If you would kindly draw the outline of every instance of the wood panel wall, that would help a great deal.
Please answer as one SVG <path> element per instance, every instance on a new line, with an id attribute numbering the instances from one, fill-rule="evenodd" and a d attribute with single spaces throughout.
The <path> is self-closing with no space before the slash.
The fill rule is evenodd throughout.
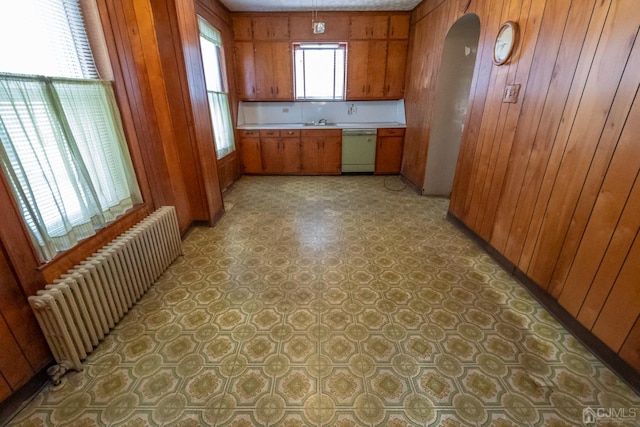
<path id="1" fill-rule="evenodd" d="M 114 87 L 128 143 L 144 202 L 124 216 L 45 265 L 40 265 L 5 179 L 0 175 L 0 216 L 3 220 L 0 238 L 0 402 L 11 396 L 53 360 L 28 303 L 27 298 L 140 220 L 156 208 L 165 205 L 176 205 L 181 229 L 185 230 L 195 221 L 214 222 L 223 212 L 222 197 L 208 107 L 193 89 L 204 83 L 201 67 L 195 0 L 144 0 L 132 2 L 127 0 L 97 0 L 101 22 L 114 75 Z M 220 21 L 221 30 L 228 40 L 232 40 L 229 13 L 217 0 L 201 0 L 202 5 Z M 234 166 L 231 156 L 226 162 L 226 180 L 237 179 L 237 160 Z"/>
<path id="2" fill-rule="evenodd" d="M 516 269 L 557 300 L 578 321 L 640 372 L 640 179 L 640 146 L 637 139 L 640 129 L 640 101 L 637 96 L 640 85 L 640 15 L 634 0 L 473 0 L 466 13 L 477 13 L 481 22 L 481 34 L 467 117 L 449 211 L 514 265 Z M 425 171 L 430 119 L 441 51 L 448 30 L 461 15 L 463 0 L 426 0 L 414 10 L 406 96 L 407 134 L 402 172 L 416 187 L 421 187 Z M 494 66 L 491 51 L 501 22 L 514 19 L 520 25 L 520 42 L 512 60 L 504 66 Z M 514 104 L 501 103 L 506 84 L 521 84 L 520 100 Z"/>

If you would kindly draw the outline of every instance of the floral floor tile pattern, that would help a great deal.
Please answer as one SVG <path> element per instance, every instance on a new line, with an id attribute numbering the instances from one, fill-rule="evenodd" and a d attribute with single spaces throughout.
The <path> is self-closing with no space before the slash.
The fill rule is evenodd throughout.
<path id="1" fill-rule="evenodd" d="M 582 426 L 586 408 L 621 408 L 616 419 L 598 419 L 601 425 L 639 425 L 640 398 L 590 353 L 494 261 L 445 219 L 448 199 L 417 196 L 396 177 L 344 176 L 340 177 L 243 177 L 225 197 L 228 212 L 214 228 L 194 228 L 184 242 L 184 255 L 177 260 L 86 361 L 84 371 L 67 374 L 65 387 L 55 391 L 45 387 L 10 423 L 14 426 L 282 426 L 497 426 Z"/>

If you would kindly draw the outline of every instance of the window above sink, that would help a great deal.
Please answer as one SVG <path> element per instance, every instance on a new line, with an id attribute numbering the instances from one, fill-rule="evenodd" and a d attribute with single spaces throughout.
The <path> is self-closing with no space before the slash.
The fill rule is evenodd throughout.
<path id="1" fill-rule="evenodd" d="M 295 99 L 299 101 L 340 101 L 345 99 L 346 43 L 293 43 L 294 61 Z"/>

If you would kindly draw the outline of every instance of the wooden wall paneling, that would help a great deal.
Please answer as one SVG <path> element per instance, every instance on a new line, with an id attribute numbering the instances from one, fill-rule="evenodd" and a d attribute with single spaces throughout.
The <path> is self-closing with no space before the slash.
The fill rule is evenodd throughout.
<path id="1" fill-rule="evenodd" d="M 184 172 L 180 162 L 181 158 L 170 104 L 176 100 L 169 101 L 166 75 L 162 65 L 161 50 L 157 36 L 151 4 L 147 1 L 135 1 L 129 15 L 130 23 L 136 26 L 138 31 L 134 43 L 135 53 L 140 56 L 140 60 L 144 61 L 144 65 L 138 68 L 139 73 L 145 72 L 146 78 L 140 81 L 147 81 L 150 98 L 147 104 L 147 114 L 154 114 L 157 119 L 155 124 L 158 126 L 160 147 L 163 155 L 160 159 L 168 171 L 168 182 L 164 183 L 167 196 L 176 207 L 180 228 L 183 232 L 188 228 L 193 220 L 189 194 L 184 177 Z"/>
<path id="2" fill-rule="evenodd" d="M 186 73 L 185 79 L 187 87 L 187 92 L 185 96 L 188 107 L 191 112 L 191 126 L 194 133 L 193 145 L 195 160 L 201 171 L 199 178 L 204 192 L 202 198 L 207 207 L 205 220 L 212 225 L 224 211 L 221 190 L 221 185 L 210 112 L 200 45 L 200 38 L 196 12 L 220 31 L 222 35 L 225 58 L 228 64 L 230 56 L 226 48 L 231 30 L 227 22 L 221 17 L 213 13 L 208 6 L 197 7 L 193 2 L 176 1 L 176 8 L 179 24 L 183 55 L 183 62 Z M 233 82 L 229 82 L 230 86 L 230 102 L 234 99 L 231 95 Z M 232 119 L 236 113 L 232 108 Z"/>
<path id="3" fill-rule="evenodd" d="M 507 84 L 521 84 L 521 91 L 518 102 L 514 104 L 509 103 L 505 104 L 501 111 L 504 121 L 499 121 L 499 126 L 502 130 L 501 139 L 497 151 L 495 162 L 491 168 L 489 186 L 485 185 L 484 193 L 486 200 L 484 209 L 479 218 L 480 231 L 482 235 L 488 236 L 487 242 L 490 240 L 503 187 L 506 180 L 505 176 L 508 167 L 516 131 L 519 127 L 523 105 L 527 96 L 527 89 L 534 55 L 538 41 L 543 14 L 546 6 L 546 2 L 536 1 L 528 3 L 524 1 L 522 7 L 520 18 L 520 41 L 511 61 L 513 65 L 509 69 Z"/>
<path id="4" fill-rule="evenodd" d="M 0 245 L 0 314 L 3 318 L 12 335 L 28 362 L 33 374 L 45 366 L 51 361 L 51 354 L 23 290 L 21 288 L 7 260 L 3 245 Z M 4 350 L 6 341 L 0 341 Z M 5 346 L 9 346 L 9 340 Z"/>
<path id="5" fill-rule="evenodd" d="M 640 317 L 639 317 L 627 338 L 624 343 L 619 353 L 620 357 L 632 366 L 635 370 L 640 372 Z"/>
<path id="6" fill-rule="evenodd" d="M 502 103 L 504 89 L 509 80 L 510 70 L 516 66 L 512 63 L 508 63 L 502 66 L 494 66 L 491 72 L 490 88 L 485 99 L 484 113 L 480 132 L 477 144 L 476 155 L 472 168 L 472 178 L 469 184 L 470 197 L 466 199 L 465 211 L 466 224 L 486 241 L 490 236 L 481 234 L 481 216 L 486 208 L 487 196 L 484 190 L 491 178 L 500 143 L 502 133 L 501 118 L 508 108 L 507 104 Z M 508 20 L 517 20 L 520 15 L 523 4 L 518 0 L 506 0 L 501 15 L 500 23 L 494 27 L 486 30 L 493 34 L 492 46 L 501 24 Z"/>
<path id="7" fill-rule="evenodd" d="M 231 15 L 227 9 L 217 0 L 197 0 L 196 7 L 197 13 L 205 18 L 221 32 L 225 60 L 223 64 L 227 80 L 229 101 L 232 123 L 237 123 L 238 109 L 238 82 L 236 81 L 234 43 L 234 35 L 232 29 L 232 20 Z M 221 180 L 219 187 L 223 189 L 228 187 L 241 176 L 241 166 L 240 161 L 242 154 L 242 148 L 239 142 L 239 136 L 236 130 L 234 133 L 234 140 L 236 149 L 235 153 L 224 162 L 218 162 L 218 178 L 223 174 L 222 168 L 231 174 L 232 182 L 225 185 Z M 204 121 L 210 121 L 208 110 L 194 108 L 194 113 L 196 109 L 202 114 L 208 116 L 201 119 Z M 205 176 L 205 188 L 209 188 L 206 183 L 212 182 Z M 186 60 L 188 65 L 191 60 Z M 200 55 L 199 48 L 197 54 Z M 208 106 L 208 100 L 202 100 L 207 102 Z"/>
<path id="8" fill-rule="evenodd" d="M 636 237 L 635 241 L 615 283 L 604 304 L 591 331 L 613 350 L 618 352 L 638 318 L 640 311 L 640 287 L 637 280 L 640 276 L 640 238 Z"/>
<path id="9" fill-rule="evenodd" d="M 614 102 L 614 98 L 640 24 L 640 15 L 634 12 L 636 5 L 622 2 L 616 3 L 608 17 L 580 103 L 566 144 L 566 150 L 557 170 L 556 179 L 548 201 L 546 213 L 542 222 L 530 265 L 527 271 L 529 277 L 544 288 L 547 288 L 575 209 L 607 119 L 611 115 L 611 123 L 619 132 L 630 105 L 624 102 Z"/>
<path id="10" fill-rule="evenodd" d="M 423 187 L 430 129 L 429 118 L 431 113 L 439 63 L 446 34 L 451 24 L 448 19 L 450 4 L 444 3 L 415 24 L 411 60 L 409 64 L 405 102 L 408 126 L 406 130 L 405 143 L 405 152 L 403 156 L 402 174 L 417 188 Z"/>
<path id="11" fill-rule="evenodd" d="M 574 119 L 581 104 L 582 97 L 598 46 L 604 23 L 607 18 L 611 1 L 603 1 L 598 1 L 591 16 L 589 26 L 582 47 L 574 75 L 567 83 L 570 87 L 566 98 L 562 100 L 562 108 L 557 112 L 559 119 L 557 129 L 548 137 L 554 139 L 550 146 L 550 151 L 542 154 L 544 158 L 541 170 L 540 184 L 534 199 L 533 213 L 527 218 L 525 235 L 522 242 L 518 264 L 519 269 L 527 273 L 538 239 L 539 232 L 547 210 L 548 201 L 555 182 L 560 163 L 563 157 Z M 573 45 L 567 48 L 576 50 L 576 43 L 571 39 L 567 41 Z"/>
<path id="12" fill-rule="evenodd" d="M 183 232 L 191 224 L 191 212 L 177 152 L 160 61 L 158 57 L 158 48 L 150 5 L 146 2 L 106 2 L 113 24 L 117 26 L 114 31 L 119 39 L 120 48 L 118 55 L 121 61 L 133 114 L 136 131 L 139 136 L 144 165 L 147 173 L 154 178 L 149 180 L 154 206 L 172 205 L 176 207 L 180 227 Z"/>
<path id="13" fill-rule="evenodd" d="M 2 315 L 0 315 L 0 341 L 2 344 L 2 350 L 0 353 L 0 372 L 13 391 L 25 383 L 35 374 L 14 338 Z"/>
<path id="14" fill-rule="evenodd" d="M 190 1 L 175 1 L 151 2 L 154 29 L 158 44 L 158 51 L 164 87 L 166 94 L 167 104 L 173 130 L 174 140 L 191 212 L 191 220 L 211 221 L 205 192 L 201 159 L 206 158 L 206 154 L 199 152 L 194 126 L 194 115 L 186 67 L 196 68 L 202 64 L 192 55 L 187 57 L 187 52 L 183 52 L 183 48 L 188 49 L 190 45 L 197 50 L 199 46 L 199 37 L 194 2 Z M 179 8 L 182 12 L 179 24 L 177 14 Z M 215 169 L 215 156 L 213 165 Z"/>
<path id="15" fill-rule="evenodd" d="M 606 205 L 609 198 L 619 197 L 617 188 L 620 171 L 616 173 L 610 170 L 610 175 L 607 179 L 595 208 L 583 242 L 576 257 L 575 266 L 571 271 L 559 300 L 562 305 L 570 312 L 574 308 L 571 304 L 570 298 L 574 298 L 581 304 L 577 313 L 577 319 L 586 327 L 591 329 L 621 269 L 640 227 L 640 180 L 636 174 L 635 182 L 624 207 L 622 214 L 615 224 L 615 231 L 605 246 L 605 240 L 598 240 L 599 231 L 596 227 L 600 226 L 608 230 L 612 225 L 603 223 L 601 216 L 610 216 L 610 211 Z M 601 246 L 606 247 L 606 251 L 599 259 Z M 592 273 L 591 263 L 597 267 L 597 272 Z M 594 255 L 595 259 L 589 260 L 588 255 Z M 581 268 L 585 270 L 586 274 L 580 272 Z"/>
<path id="16" fill-rule="evenodd" d="M 211 15 L 215 16 L 222 23 L 232 32 L 233 27 L 233 23 L 229 9 L 219 0 L 195 0 L 197 4 L 198 12 L 199 13 L 204 9 Z M 233 39 L 233 34 L 231 34 L 231 35 Z"/>
<path id="17" fill-rule="evenodd" d="M 411 21 L 412 25 L 423 18 L 437 8 L 443 3 L 450 0 L 424 0 L 415 8 L 412 14 L 412 19 Z"/>
<path id="18" fill-rule="evenodd" d="M 471 86 L 469 103 L 466 121 L 457 162 L 449 209 L 451 213 L 461 220 L 466 221 L 466 213 L 467 199 L 472 196 L 470 189 L 473 167 L 479 140 L 485 105 L 485 100 L 489 93 L 492 71 L 494 66 L 492 58 L 493 47 L 495 39 L 495 32 L 487 30 L 498 28 L 501 24 L 500 19 L 502 15 L 494 12 L 503 8 L 503 0 L 493 0 L 489 2 L 472 2 L 468 12 L 479 16 L 481 24 L 481 31 L 474 74 Z"/>
<path id="19" fill-rule="evenodd" d="M 521 86 L 521 100 L 522 104 L 521 117 L 515 132 L 513 146 L 506 173 L 504 184 L 495 218 L 490 242 L 492 246 L 501 253 L 505 254 L 505 249 L 518 201 L 524 188 L 523 182 L 537 132 L 540 127 L 543 110 L 548 97 L 554 68 L 567 23 L 572 0 L 546 2 L 538 38 L 526 86 Z M 525 49 L 533 49 L 532 45 L 527 45 Z M 517 259 L 508 259 L 516 264 Z"/>
<path id="20" fill-rule="evenodd" d="M 12 391 L 9 385 L 2 375 L 0 373 L 0 402 L 1 402 L 12 394 Z"/>
<path id="21" fill-rule="evenodd" d="M 580 57 L 580 50 L 575 46 L 584 44 L 596 2 L 592 0 L 588 3 L 573 0 L 551 76 L 539 123 L 536 129 L 532 131 L 530 150 L 516 206 L 504 205 L 501 210 L 508 216 L 511 209 L 514 213 L 508 229 L 504 249 L 501 249 L 501 240 L 496 240 L 496 246 L 506 258 L 518 265 L 519 262 L 540 189 L 556 136 L 558 131 Z M 515 188 L 509 187 L 504 190 L 510 194 L 515 192 Z M 547 44 L 543 41 L 540 47 L 545 53 Z M 499 225 L 506 227 L 507 223 L 500 220 Z M 526 267 L 521 263 L 521 269 Z M 551 10 L 552 6 L 546 6 Z"/>
<path id="22" fill-rule="evenodd" d="M 617 90 L 617 94 L 601 136 L 573 215 L 549 285 L 549 293 L 556 298 L 560 295 L 576 257 L 576 253 L 584 240 L 587 223 L 592 220 L 598 198 L 604 194 L 608 200 L 605 209 L 611 219 L 615 218 L 612 223 L 605 221 L 598 229 L 601 254 L 604 253 L 605 248 L 602 242 L 609 241 L 640 166 L 636 161 L 640 156 L 640 149 L 634 137 L 634 144 L 629 147 L 629 136 L 620 139 L 622 131 L 626 135 L 637 135 L 640 130 L 638 123 L 640 119 L 636 98 L 640 80 L 640 44 L 637 39 Z M 598 258 L 593 252 L 584 265 L 587 271 L 594 266 Z M 611 174 L 614 184 L 603 188 L 603 184 Z"/>
<path id="23" fill-rule="evenodd" d="M 0 218 L 2 218 L 2 227 L 0 227 L 0 241 L 6 249 L 9 262 L 13 267 L 19 282 L 26 295 L 34 295 L 38 290 L 43 288 L 45 283 L 42 273 L 39 269 L 40 263 L 33 247 L 25 224 L 20 214 L 14 197 L 5 178 L 4 173 L 0 173 Z"/>

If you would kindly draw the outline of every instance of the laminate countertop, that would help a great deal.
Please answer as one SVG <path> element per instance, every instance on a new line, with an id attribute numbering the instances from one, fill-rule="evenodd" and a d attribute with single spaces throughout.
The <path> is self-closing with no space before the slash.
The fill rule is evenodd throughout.
<path id="1" fill-rule="evenodd" d="M 285 130 L 290 129 L 368 129 L 391 128 L 406 128 L 406 124 L 397 122 L 367 122 L 365 123 L 338 123 L 326 125 L 307 125 L 300 123 L 295 124 L 289 123 L 252 124 L 246 124 L 237 126 L 237 129 L 244 130 L 258 130 L 281 129 Z"/>

